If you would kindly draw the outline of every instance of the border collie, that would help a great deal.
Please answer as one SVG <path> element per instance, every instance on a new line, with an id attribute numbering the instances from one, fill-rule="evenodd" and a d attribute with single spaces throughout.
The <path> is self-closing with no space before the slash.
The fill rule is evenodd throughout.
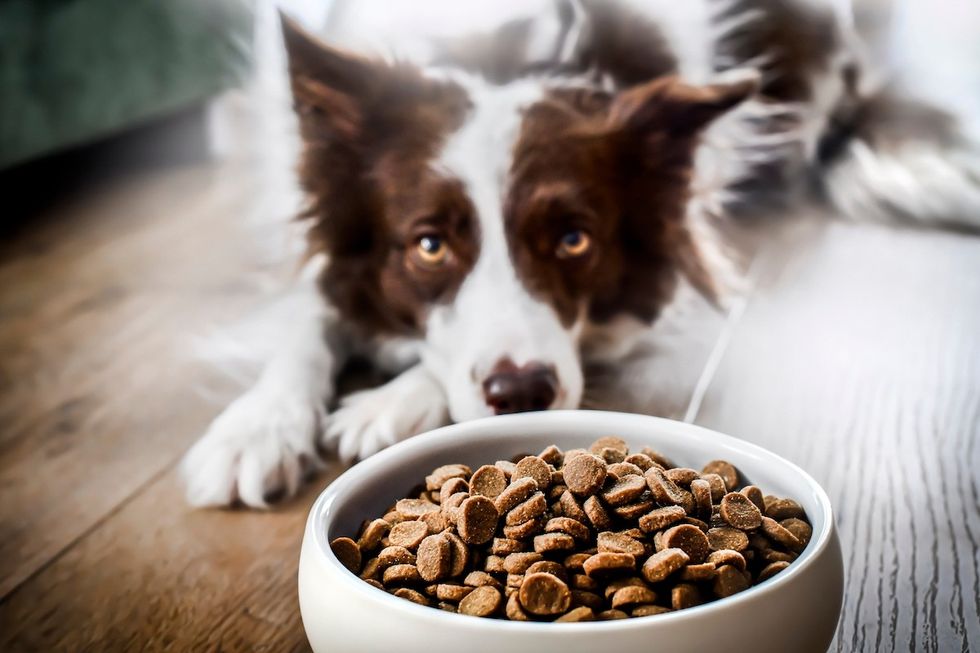
<path id="1" fill-rule="evenodd" d="M 800 196 L 800 189 L 857 219 L 900 217 L 926 224 L 977 220 L 980 215 L 980 166 L 951 115 L 897 96 L 871 81 L 846 14 L 833 4 L 816 0 L 620 0 L 526 0 L 522 14 L 465 39 L 441 34 L 422 40 L 406 26 L 406 3 L 349 2 L 346 33 L 381 40 L 395 57 L 375 58 L 325 44 L 284 17 L 283 32 L 303 152 L 298 175 L 308 201 L 305 211 L 310 255 L 323 262 L 307 305 L 297 311 L 257 383 L 218 417 L 181 463 L 190 503 L 264 507 L 271 494 L 291 495 L 328 450 L 347 462 L 444 423 L 518 411 L 578 408 L 583 397 L 586 364 L 618 364 L 636 356 L 636 344 L 684 287 L 718 304 L 723 284 L 712 220 Z M 367 355 L 394 377 L 382 386 L 350 395 L 329 415 L 338 370 L 351 355 Z M 392 31 L 367 24 L 381 16 Z"/>

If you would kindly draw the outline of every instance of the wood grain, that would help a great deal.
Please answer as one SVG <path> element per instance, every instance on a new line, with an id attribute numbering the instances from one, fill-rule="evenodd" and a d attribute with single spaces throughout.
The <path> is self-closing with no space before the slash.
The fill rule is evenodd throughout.
<path id="1" fill-rule="evenodd" d="M 803 466 L 827 489 L 836 510 L 844 549 L 847 578 L 843 613 L 834 647 L 838 651 L 966 651 L 980 647 L 980 509 L 977 486 L 980 462 L 980 239 L 947 234 L 834 223 L 815 227 L 808 237 L 794 244 L 774 244 L 763 255 L 760 286 L 736 330 L 696 421 L 763 445 Z"/>

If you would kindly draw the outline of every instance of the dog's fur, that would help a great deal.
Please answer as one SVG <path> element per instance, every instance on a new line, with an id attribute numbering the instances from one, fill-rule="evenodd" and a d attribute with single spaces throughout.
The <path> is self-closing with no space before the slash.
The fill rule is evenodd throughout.
<path id="1" fill-rule="evenodd" d="M 306 304 L 291 317 L 292 329 L 254 387 L 227 408 L 185 458 L 183 470 L 192 504 L 265 506 L 270 492 L 294 493 L 305 473 L 319 463 L 318 448 L 334 449 L 343 460 L 362 458 L 405 437 L 444 424 L 524 408 L 577 408 L 582 400 L 586 364 L 613 364 L 635 354 L 635 344 L 684 286 L 718 304 L 720 283 L 705 215 L 722 206 L 734 212 L 798 197 L 805 183 L 854 217 L 903 217 L 924 222 L 958 221 L 980 214 L 977 158 L 958 138 L 951 117 L 865 87 L 860 59 L 845 15 L 816 0 L 659 1 L 528 0 L 523 12 L 488 33 L 461 39 L 432 37 L 394 52 L 412 61 L 374 59 L 328 47 L 286 19 L 283 29 L 303 149 L 299 178 L 308 199 L 309 253 L 326 261 Z M 338 368 L 353 353 L 368 354 L 395 376 L 388 384 L 348 396 L 334 413 L 326 415 Z M 370 16 L 371 1 L 352 3 Z"/>

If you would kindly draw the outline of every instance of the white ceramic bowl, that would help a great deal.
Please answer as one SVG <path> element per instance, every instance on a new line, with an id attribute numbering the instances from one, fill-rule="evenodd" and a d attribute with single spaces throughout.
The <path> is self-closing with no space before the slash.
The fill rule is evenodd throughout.
<path id="1" fill-rule="evenodd" d="M 819 485 L 800 468 L 758 446 L 693 425 L 640 415 L 584 411 L 553 411 L 489 418 L 446 427 L 407 440 L 356 465 L 331 484 L 314 503 L 306 527 L 299 568 L 299 598 L 304 625 L 314 652 L 361 651 L 439 653 L 602 652 L 660 651 L 678 653 L 683 651 L 824 652 L 833 638 L 841 606 L 844 579 L 841 552 L 828 497 Z M 378 516 L 436 466 L 457 461 L 476 467 L 523 452 L 537 452 L 553 442 L 564 450 L 588 445 L 601 435 L 618 435 L 636 449 L 648 444 L 673 459 L 679 465 L 698 468 L 711 459 L 727 459 L 764 492 L 795 499 L 804 507 L 813 527 L 813 538 L 796 562 L 772 579 L 727 599 L 668 614 L 615 621 L 562 624 L 514 622 L 453 614 L 400 599 L 368 585 L 345 569 L 329 549 L 330 539 L 355 533 L 363 518 Z"/>

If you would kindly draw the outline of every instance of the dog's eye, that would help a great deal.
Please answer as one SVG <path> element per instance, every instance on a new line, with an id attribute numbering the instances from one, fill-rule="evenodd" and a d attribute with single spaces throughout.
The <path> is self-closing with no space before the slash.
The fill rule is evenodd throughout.
<path id="1" fill-rule="evenodd" d="M 581 230 L 574 230 L 563 235 L 560 239 L 557 247 L 556 254 L 559 258 L 574 258 L 582 256 L 589 252 L 592 246 L 592 240 L 588 234 Z"/>
<path id="2" fill-rule="evenodd" d="M 416 243 L 415 253 L 418 260 L 425 265 L 432 267 L 442 265 L 448 258 L 449 250 L 443 239 L 435 235 L 427 235 L 419 238 Z"/>

